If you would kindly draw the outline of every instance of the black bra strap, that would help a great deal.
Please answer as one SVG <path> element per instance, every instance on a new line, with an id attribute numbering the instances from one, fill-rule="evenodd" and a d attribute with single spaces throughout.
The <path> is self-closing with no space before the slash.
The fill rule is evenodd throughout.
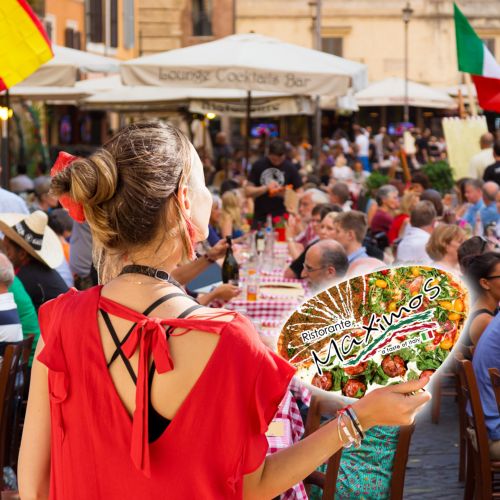
<path id="1" fill-rule="evenodd" d="M 187 317 L 192 311 L 205 307 L 199 304 L 196 304 L 188 308 L 179 315 L 178 316 L 179 320 L 180 319 Z"/>
<path id="2" fill-rule="evenodd" d="M 158 299 L 146 309 L 143 313 L 144 317 L 148 315 L 161 304 L 172 298 L 181 296 L 189 298 L 193 300 L 192 298 L 184 293 L 178 292 L 174 292 L 166 295 Z M 113 354 L 108 363 L 108 369 L 121 353 L 121 347 L 127 340 L 135 327 L 135 324 L 133 324 L 127 333 L 122 340 L 123 341 L 117 343 L 117 350 Z"/>
<path id="3" fill-rule="evenodd" d="M 120 356 L 130 375 L 135 385 L 137 382 L 137 378 L 128 358 L 125 355 L 123 351 L 118 337 L 107 312 L 101 309 L 100 311 L 112 338 L 115 344 L 116 348 L 115 354 Z M 108 363 L 108 368 L 111 363 L 112 362 Z"/>

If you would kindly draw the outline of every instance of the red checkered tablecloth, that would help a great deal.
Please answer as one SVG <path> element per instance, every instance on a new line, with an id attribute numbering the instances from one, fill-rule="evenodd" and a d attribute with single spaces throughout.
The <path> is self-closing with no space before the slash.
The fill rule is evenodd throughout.
<path id="1" fill-rule="evenodd" d="M 301 439 L 305 430 L 300 412 L 296 402 L 289 389 L 280 405 L 278 411 L 273 420 L 273 422 L 280 424 L 283 431 L 282 435 L 276 436 L 267 434 L 267 438 L 269 446 L 268 451 L 268 455 L 276 452 L 282 449 L 287 448 Z M 307 496 L 304 485 L 300 482 L 282 494 L 280 498 L 283 500 L 307 500 Z"/>
<path id="2" fill-rule="evenodd" d="M 227 309 L 237 311 L 246 316 L 255 323 L 273 320 L 285 322 L 299 303 L 296 299 L 286 299 L 282 298 L 278 299 L 260 299 L 256 301 L 251 301 L 235 298 L 223 306 Z"/>

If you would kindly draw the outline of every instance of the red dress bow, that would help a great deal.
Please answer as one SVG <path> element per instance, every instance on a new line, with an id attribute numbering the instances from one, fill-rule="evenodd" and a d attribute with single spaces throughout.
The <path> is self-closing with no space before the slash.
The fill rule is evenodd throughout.
<path id="1" fill-rule="evenodd" d="M 71 198 L 69 194 L 64 194 L 59 197 L 59 201 L 63 207 L 67 209 L 71 218 L 82 224 L 85 220 L 85 216 L 83 206 L 82 204 L 77 202 Z M 77 157 L 61 150 L 50 172 L 51 177 L 53 177 L 60 172 L 69 167 L 72 162 L 77 159 Z"/>

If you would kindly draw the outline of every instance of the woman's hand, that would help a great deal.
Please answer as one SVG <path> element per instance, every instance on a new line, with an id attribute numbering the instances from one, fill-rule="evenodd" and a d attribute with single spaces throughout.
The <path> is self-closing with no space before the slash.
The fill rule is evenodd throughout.
<path id="1" fill-rule="evenodd" d="M 215 261 L 224 257 L 227 249 L 228 245 L 227 241 L 223 238 L 222 238 L 213 246 L 206 252 L 207 257 L 212 260 Z"/>
<path id="2" fill-rule="evenodd" d="M 431 396 L 429 392 L 421 391 L 429 381 L 428 376 L 424 378 L 399 384 L 377 389 L 369 393 L 353 405 L 354 408 L 363 427 L 366 429 L 376 425 L 387 426 L 395 426 L 408 425 L 413 423 L 415 416 L 422 406 L 430 400 Z"/>
<path id="3" fill-rule="evenodd" d="M 231 284 L 222 284 L 217 287 L 212 291 L 214 299 L 219 299 L 224 301 L 228 301 L 237 296 L 240 292 L 239 287 Z"/>

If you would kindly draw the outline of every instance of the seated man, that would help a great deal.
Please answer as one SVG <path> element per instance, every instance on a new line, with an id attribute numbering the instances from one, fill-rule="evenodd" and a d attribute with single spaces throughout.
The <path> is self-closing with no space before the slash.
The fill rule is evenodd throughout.
<path id="1" fill-rule="evenodd" d="M 489 446 L 490 456 L 492 460 L 500 460 L 500 416 L 497 404 L 488 370 L 490 368 L 495 368 L 500 369 L 500 315 L 497 314 L 491 321 L 484 331 L 475 349 L 473 359 L 473 366 L 476 377 L 487 430 L 489 438 Z"/>
<path id="2" fill-rule="evenodd" d="M 14 266 L 17 276 L 24 286 L 37 311 L 43 303 L 54 298 L 68 290 L 66 283 L 55 269 L 62 261 L 64 257 L 62 246 L 57 236 L 48 226 L 48 217 L 43 211 L 37 211 L 27 216 L 20 214 L 0 214 L 0 230 L 4 235 L 4 250 Z"/>
<path id="3" fill-rule="evenodd" d="M 288 221 L 289 239 L 289 243 L 295 243 L 300 249 L 296 256 L 317 237 L 312 220 L 313 216 L 312 212 L 315 207 L 319 205 L 328 203 L 328 195 L 324 192 L 316 188 L 310 188 L 305 191 L 300 198 L 298 208 L 298 216 L 291 215 Z"/>
<path id="4" fill-rule="evenodd" d="M 8 291 L 8 287 L 10 287 L 14 279 L 14 269 L 11 262 L 5 255 L 0 253 L 0 354 L 3 354 L 4 347 L 8 343 L 17 342 L 23 340 L 23 333 L 16 304 L 12 293 Z"/>
<path id="5" fill-rule="evenodd" d="M 412 211 L 410 215 L 410 224 L 407 229 L 403 238 L 399 244 L 397 250 L 397 262 L 422 263 L 430 263 L 432 260 L 426 251 L 426 246 L 433 230 L 436 218 L 436 210 L 433 204 L 429 201 L 420 201 Z"/>
<path id="6" fill-rule="evenodd" d="M 368 257 L 366 249 L 363 244 L 367 231 L 367 224 L 366 215 L 361 212 L 352 210 L 354 211 L 339 213 L 335 223 L 336 231 L 335 240 L 339 242 L 347 253 L 349 264 L 360 258 Z"/>
<path id="7" fill-rule="evenodd" d="M 341 244 L 334 240 L 329 239 L 322 240 L 314 244 L 307 250 L 303 267 L 302 277 L 306 279 L 312 292 L 316 293 L 332 285 L 345 276 L 349 265 L 347 255 Z"/>

